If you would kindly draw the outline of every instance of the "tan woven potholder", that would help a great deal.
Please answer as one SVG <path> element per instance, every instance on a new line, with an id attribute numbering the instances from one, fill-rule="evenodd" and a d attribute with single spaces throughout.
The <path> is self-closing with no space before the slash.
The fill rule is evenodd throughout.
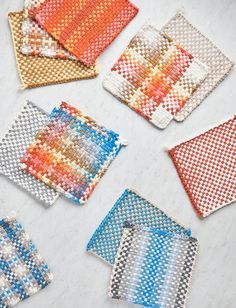
<path id="1" fill-rule="evenodd" d="M 98 72 L 96 66 L 90 66 L 88 67 L 77 61 L 68 59 L 59 59 L 42 57 L 28 56 L 22 54 L 20 50 L 21 46 L 22 35 L 21 28 L 23 20 L 23 12 L 16 12 L 12 13 L 9 13 L 9 21 L 12 33 L 13 40 L 16 59 L 19 73 L 22 84 L 22 88 L 30 88 L 48 85 L 53 84 L 63 83 L 82 79 L 91 78 L 97 76 Z"/>
<path id="2" fill-rule="evenodd" d="M 206 64 L 209 69 L 207 77 L 205 79 L 188 100 L 181 110 L 173 117 L 178 121 L 183 121 L 227 76 L 231 70 L 234 64 L 226 55 L 194 26 L 180 13 L 177 13 L 162 29 L 163 32 L 167 34 L 181 44 L 181 46 L 189 51 L 193 56 L 198 58 L 202 62 Z"/>

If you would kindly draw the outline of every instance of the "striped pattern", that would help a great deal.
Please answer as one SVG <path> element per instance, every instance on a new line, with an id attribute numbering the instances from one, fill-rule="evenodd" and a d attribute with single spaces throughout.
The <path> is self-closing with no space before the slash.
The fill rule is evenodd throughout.
<path id="1" fill-rule="evenodd" d="M 33 12 L 46 0 L 25 0 L 24 5 L 24 19 L 22 25 L 22 39 L 21 52 L 26 55 L 43 56 L 55 58 L 66 59 L 71 59 L 76 60 L 76 57 L 71 54 L 61 45 L 54 39 L 44 30 L 40 26 L 33 18 Z"/>
<path id="2" fill-rule="evenodd" d="M 35 18 L 40 25 L 69 51 L 85 64 L 88 65 L 94 64 L 95 60 L 104 49 L 110 44 L 137 13 L 138 9 L 127 0 L 46 0 L 44 4 L 36 11 Z"/>
<path id="3" fill-rule="evenodd" d="M 91 66 L 89 67 L 84 65 L 80 62 L 69 59 L 58 59 L 54 58 L 40 57 L 30 56 L 22 54 L 21 50 L 22 40 L 23 35 L 22 32 L 23 12 L 16 12 L 14 13 L 9 13 L 9 21 L 11 29 L 14 48 L 15 50 L 15 55 L 20 79 L 22 84 L 22 88 L 31 88 L 44 86 L 53 84 L 57 84 L 83 79 L 96 77 L 98 73 L 96 66 Z"/>
<path id="4" fill-rule="evenodd" d="M 194 238 L 177 235 L 155 229 L 126 224 L 124 230 L 114 267 L 112 273 L 109 294 L 112 298 L 124 300 L 137 304 L 144 305 L 145 307 L 182 308 L 186 306 L 186 302 L 189 285 L 198 249 L 198 242 Z"/>
<path id="5" fill-rule="evenodd" d="M 111 72 L 105 79 L 103 84 L 105 88 L 118 98 L 155 125 L 160 128 L 165 128 L 183 106 L 206 76 L 207 72 L 207 67 L 197 59 L 193 55 L 183 48 L 171 38 L 159 31 L 151 25 L 145 25 L 130 42 L 127 48 L 113 67 Z"/>
<path id="6" fill-rule="evenodd" d="M 45 288 L 52 280 L 53 276 L 48 267 L 37 250 L 35 246 L 29 238 L 28 234 L 24 231 L 23 227 L 17 222 L 15 218 L 7 218 L 0 220 L 0 307 L 3 308 L 11 307 L 15 305 L 19 302 L 28 298 L 39 291 L 41 289 Z"/>
<path id="7" fill-rule="evenodd" d="M 47 123 L 47 119 L 48 117 L 46 112 L 39 108 L 31 102 L 27 101 L 20 112 L 17 117 L 9 128 L 9 129 L 0 142 L 0 173 L 7 177 L 21 188 L 30 193 L 35 198 L 40 201 L 45 205 L 49 206 L 53 205 L 56 200 L 59 196 L 59 193 L 31 175 L 27 171 L 22 170 L 19 163 L 28 147 L 33 141 L 36 134 L 42 130 Z"/>
<path id="8" fill-rule="evenodd" d="M 118 154 L 123 144 L 118 134 L 103 127 L 98 125 L 94 120 L 84 115 L 77 109 L 71 106 L 66 103 L 62 103 L 59 108 L 54 108 L 49 118 L 48 125 L 43 128 L 37 135 L 34 142 L 30 145 L 21 161 L 21 165 L 25 170 L 51 187 L 62 193 L 67 197 L 80 204 L 85 203 L 98 182 L 103 175 L 110 164 Z"/>
<path id="9" fill-rule="evenodd" d="M 182 47 L 188 50 L 193 56 L 198 58 L 202 62 L 206 64 L 208 68 L 208 73 L 206 77 L 179 112 L 175 116 L 175 121 L 183 121 L 197 106 L 201 104 L 206 97 L 225 79 L 230 72 L 234 65 L 234 63 L 207 37 L 181 13 L 177 13 L 174 17 L 170 19 L 166 25 L 162 29 L 163 32 L 167 34 L 180 43 Z M 223 47 L 223 39 L 221 44 Z"/>
<path id="10" fill-rule="evenodd" d="M 196 211 L 201 217 L 205 217 L 224 206 L 236 201 L 236 120 L 236 114 L 234 118 L 192 139 L 175 146 L 169 153 L 174 163 L 186 191 Z"/>
<path id="11" fill-rule="evenodd" d="M 117 201 L 113 207 L 101 223 L 90 240 L 87 246 L 87 250 L 101 258 L 110 264 L 114 264 L 115 259 L 120 242 L 122 234 L 124 222 L 127 221 L 134 224 L 157 228 L 161 230 L 176 234 L 184 234 L 188 235 L 192 232 L 188 229 L 187 229 L 170 217 L 160 209 L 142 197 L 132 190 L 126 189 L 122 195 Z"/>

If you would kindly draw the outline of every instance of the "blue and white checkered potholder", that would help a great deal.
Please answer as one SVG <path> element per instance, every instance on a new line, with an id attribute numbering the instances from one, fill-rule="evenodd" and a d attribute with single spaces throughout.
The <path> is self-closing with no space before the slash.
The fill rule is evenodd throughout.
<path id="1" fill-rule="evenodd" d="M 0 220 L 0 307 L 3 308 L 11 307 L 15 305 L 19 302 L 28 298 L 39 291 L 39 290 L 44 288 L 52 281 L 53 276 L 48 267 L 25 231 L 15 218 L 5 218 Z"/>
<path id="2" fill-rule="evenodd" d="M 132 190 L 126 189 L 97 229 L 87 245 L 87 251 L 93 253 L 107 262 L 112 265 L 114 263 L 122 234 L 123 226 L 125 221 L 135 224 L 149 227 L 153 227 L 170 233 L 190 235 L 191 231 L 187 229 L 168 216 L 161 210 L 142 197 Z"/>

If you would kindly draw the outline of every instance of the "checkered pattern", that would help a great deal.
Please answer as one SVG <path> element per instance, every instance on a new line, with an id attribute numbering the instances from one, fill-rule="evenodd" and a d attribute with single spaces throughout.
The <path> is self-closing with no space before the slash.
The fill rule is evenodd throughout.
<path id="1" fill-rule="evenodd" d="M 123 29 L 134 17 L 139 10 L 127 0 L 45 0 L 44 4 L 35 12 L 35 18 L 39 24 L 68 50 L 86 65 L 92 65 L 100 54 L 118 35 Z"/>
<path id="2" fill-rule="evenodd" d="M 200 216 L 205 217 L 220 208 L 235 201 L 236 201 L 236 157 L 235 153 L 236 145 L 236 115 L 234 118 L 212 129 L 201 135 L 179 145 L 170 150 L 169 153 L 173 161 L 184 186 L 187 193 L 195 209 Z"/>
<path id="3" fill-rule="evenodd" d="M 33 196 L 44 203 L 45 205 L 49 206 L 53 204 L 59 195 L 54 189 L 52 189 L 20 168 L 20 161 L 26 150 L 33 140 L 35 135 L 47 124 L 47 114 L 32 103 L 27 101 L 22 110 L 3 138 L 0 143 L 0 173 L 8 177 L 12 181 L 28 192 Z"/>
<path id="4" fill-rule="evenodd" d="M 149 307 L 181 308 L 185 307 L 190 280 L 198 249 L 198 244 L 196 239 L 188 237 L 172 234 L 155 229 L 127 225 L 125 227 L 111 277 L 111 281 L 109 290 L 109 294 L 112 298 L 124 300 Z"/>
<path id="5" fill-rule="evenodd" d="M 45 288 L 52 280 L 53 276 L 48 267 L 37 250 L 35 246 L 29 238 L 28 234 L 24 231 L 21 225 L 13 218 L 6 218 L 1 220 L 0 221 L 0 308 L 7 308 L 15 305 L 19 302 L 28 298 L 39 291 L 41 289 Z"/>
<path id="6" fill-rule="evenodd" d="M 29 55 L 40 56 L 53 57 L 63 59 L 72 59 L 77 60 L 75 56 L 71 55 L 67 50 L 54 39 L 44 30 L 40 26 L 34 19 L 32 16 L 34 11 L 46 0 L 25 0 L 24 5 L 24 20 L 22 24 L 22 35 L 23 33 L 21 51 L 24 54 Z"/>
<path id="7" fill-rule="evenodd" d="M 60 108 L 55 108 L 50 115 L 48 124 L 38 133 L 33 143 L 30 145 L 21 161 L 22 167 L 29 173 L 74 201 L 81 204 L 86 202 L 91 193 L 111 163 L 118 154 L 123 144 L 122 140 L 118 134 L 103 127 L 98 125 L 94 120 L 84 115 L 77 109 L 65 103 L 61 103 Z"/>
<path id="8" fill-rule="evenodd" d="M 97 70 L 96 66 L 84 66 L 81 62 L 68 59 L 61 59 L 42 57 L 38 57 L 26 55 L 22 54 L 21 50 L 22 38 L 22 31 L 21 31 L 23 19 L 23 12 L 18 12 L 16 13 L 9 13 L 9 21 L 11 29 L 15 53 L 17 65 L 18 70 L 20 79 L 22 84 L 22 88 L 31 88 L 54 84 L 56 84 L 68 82 L 83 79 L 97 77 Z"/>
<path id="9" fill-rule="evenodd" d="M 204 99 L 206 97 L 224 80 L 231 70 L 234 64 L 228 57 L 194 26 L 181 14 L 177 13 L 162 29 L 162 31 L 167 34 L 180 43 L 182 47 L 188 50 L 193 56 L 198 58 L 202 62 L 206 64 L 208 68 L 208 73 L 205 79 L 187 101 L 181 110 L 174 116 L 177 121 L 183 121 Z"/>
<path id="10" fill-rule="evenodd" d="M 165 128 L 183 106 L 206 76 L 207 72 L 207 67 L 186 50 L 183 48 L 171 38 L 159 31 L 151 25 L 145 25 L 130 42 L 127 48 L 118 61 L 113 67 L 111 72 L 105 79 L 103 84 L 105 88 L 118 98 L 155 125 L 160 128 Z"/>
<path id="11" fill-rule="evenodd" d="M 150 227 L 154 227 L 164 231 L 177 234 L 183 234 L 190 235 L 190 230 L 183 227 L 158 208 L 131 190 L 127 189 L 118 200 L 97 229 L 87 245 L 87 251 L 91 252 L 106 261 L 110 264 L 114 264 L 115 259 L 120 242 L 121 239 L 124 222 L 127 221 L 131 223 Z"/>

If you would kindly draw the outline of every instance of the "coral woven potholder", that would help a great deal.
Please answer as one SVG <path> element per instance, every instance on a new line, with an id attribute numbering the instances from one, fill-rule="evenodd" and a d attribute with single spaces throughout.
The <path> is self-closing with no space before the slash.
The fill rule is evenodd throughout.
<path id="1" fill-rule="evenodd" d="M 11 29 L 15 52 L 18 70 L 20 78 L 22 84 L 22 88 L 30 88 L 42 86 L 67 82 L 77 80 L 88 78 L 97 77 L 97 71 L 95 66 L 88 67 L 77 61 L 69 59 L 61 59 L 42 57 L 38 57 L 25 55 L 21 53 L 22 32 L 21 30 L 23 19 L 23 12 L 9 13 L 9 21 Z"/>
<path id="2" fill-rule="evenodd" d="M 144 305 L 145 307 L 182 308 L 186 306 L 186 301 L 191 277 L 198 249 L 198 243 L 195 238 L 182 236 L 151 228 L 128 225 L 126 223 L 114 266 L 112 272 L 109 290 L 109 294 L 112 298 L 124 300 L 137 304 Z"/>
<path id="3" fill-rule="evenodd" d="M 228 75 L 234 64 L 229 58 L 193 25 L 180 13 L 178 13 L 161 29 L 163 31 L 177 41 L 193 55 L 208 66 L 208 73 L 206 78 L 191 96 L 183 107 L 175 116 L 175 120 L 182 121 L 208 96 L 225 78 Z"/>
<path id="4" fill-rule="evenodd" d="M 152 204 L 132 190 L 126 189 L 122 195 L 117 201 L 95 232 L 87 245 L 87 251 L 88 251 L 96 255 L 112 265 L 114 264 L 115 259 L 120 242 L 122 234 L 124 222 L 128 221 L 130 223 L 150 227 L 154 227 L 161 230 L 176 234 L 190 235 L 191 231 L 178 223 L 166 214 L 156 206 Z"/>
<path id="5" fill-rule="evenodd" d="M 92 119 L 84 115 L 77 109 L 65 103 L 61 103 L 60 107 L 54 109 L 49 117 L 48 123 L 36 136 L 34 142 L 30 145 L 21 161 L 22 167 L 29 173 L 74 201 L 81 204 L 85 203 L 110 164 L 118 154 L 124 143 L 118 134 L 99 125 Z"/>
<path id="6" fill-rule="evenodd" d="M 181 46 L 170 37 L 159 31 L 151 24 L 147 24 L 137 33 L 112 69 L 111 73 L 106 77 L 103 83 L 104 87 L 119 99 L 155 125 L 160 128 L 165 128 L 178 112 L 184 105 L 207 75 L 207 66 L 201 62 L 187 50 Z"/>
<path id="7" fill-rule="evenodd" d="M 24 5 L 24 19 L 22 25 L 22 39 L 21 52 L 27 55 L 42 56 L 59 58 L 64 59 L 72 59 L 76 60 L 76 57 L 71 54 L 61 45 L 54 39 L 36 22 L 32 16 L 34 11 L 46 0 L 25 0 Z"/>
<path id="8" fill-rule="evenodd" d="M 44 260 L 42 258 L 35 246 L 30 239 L 28 234 L 24 230 L 21 224 L 14 218 L 5 218 L 0 220 L 0 307 L 5 308 L 11 307 L 31 296 L 47 286 L 52 281 L 53 276 Z"/>
<path id="9" fill-rule="evenodd" d="M 69 51 L 73 54 L 80 60 L 87 65 L 93 64 L 102 51 L 114 40 L 123 29 L 133 18 L 137 14 L 138 10 L 134 5 L 127 0 L 46 0 L 35 13 L 35 18 L 40 25 Z"/>
<path id="10" fill-rule="evenodd" d="M 235 153 L 236 145 L 236 117 L 202 134 L 171 149 L 169 153 L 174 163 L 180 178 L 187 193 L 196 211 L 201 217 L 205 217 L 224 206 L 236 201 L 236 157 Z"/>
<path id="11" fill-rule="evenodd" d="M 25 171 L 20 166 L 20 161 L 29 145 L 33 142 L 35 135 L 47 124 L 47 114 L 31 102 L 27 101 L 23 108 L 16 119 L 0 142 L 0 173 L 4 175 L 20 187 L 28 192 L 37 199 L 43 202 L 45 205 L 50 206 L 55 202 L 59 195 L 56 191 L 48 186 Z"/>

